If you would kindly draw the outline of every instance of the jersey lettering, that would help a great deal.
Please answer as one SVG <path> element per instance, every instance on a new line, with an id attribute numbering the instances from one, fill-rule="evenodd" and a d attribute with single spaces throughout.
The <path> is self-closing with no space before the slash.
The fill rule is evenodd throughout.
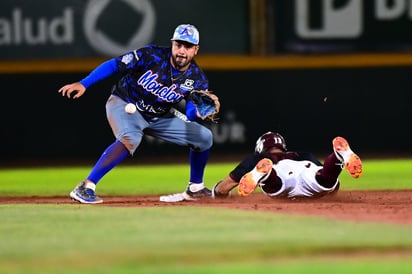
<path id="1" fill-rule="evenodd" d="M 144 102 L 145 101 L 141 99 L 136 102 L 136 104 L 137 108 L 141 111 L 155 114 L 162 113 L 163 113 L 167 110 L 165 108 L 159 107 L 155 107 L 149 104 L 147 104 Z"/>
<path id="2" fill-rule="evenodd" d="M 169 102 L 176 102 L 180 101 L 183 97 L 184 96 L 180 94 L 175 91 L 175 90 L 177 86 L 174 84 L 169 87 L 165 86 L 158 82 L 157 81 L 159 75 L 149 70 L 138 79 L 137 83 L 144 88 L 144 89 L 153 94 L 164 101 Z"/>

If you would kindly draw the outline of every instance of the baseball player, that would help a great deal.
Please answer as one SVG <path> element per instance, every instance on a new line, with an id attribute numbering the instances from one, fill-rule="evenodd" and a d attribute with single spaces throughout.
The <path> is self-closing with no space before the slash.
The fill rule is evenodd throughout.
<path id="1" fill-rule="evenodd" d="M 229 196 L 231 190 L 237 186 L 239 196 L 246 196 L 254 191 L 259 185 L 263 193 L 271 197 L 283 197 L 287 198 L 304 197 L 319 197 L 334 192 L 338 191 L 340 183 L 338 178 L 344 166 L 353 178 L 357 178 L 361 176 L 362 172 L 362 163 L 360 158 L 351 149 L 346 139 L 342 137 L 337 137 L 332 140 L 333 152 L 327 156 L 323 164 L 316 159 L 311 153 L 288 152 L 284 137 L 280 133 L 268 132 L 258 138 L 255 148 L 255 154 L 250 156 L 245 159 L 224 179 L 216 184 L 211 191 L 214 198 L 224 198 Z"/>
<path id="2" fill-rule="evenodd" d="M 173 202 L 187 200 L 193 200 L 205 196 L 211 196 L 211 190 L 206 187 L 203 182 L 204 170 L 207 163 L 213 140 L 212 132 L 206 127 L 197 122 L 198 114 L 192 102 L 188 100 L 190 92 L 194 90 L 208 90 L 209 86 L 207 77 L 194 60 L 199 50 L 199 32 L 195 26 L 187 24 L 177 26 L 171 39 L 171 47 L 162 47 L 155 45 L 148 45 L 102 63 L 83 79 L 78 82 L 65 85 L 58 90 L 61 94 L 70 98 L 76 99 L 82 96 L 90 86 L 115 74 L 121 77 L 118 83 L 114 84 L 106 104 L 107 118 L 116 139 L 103 153 L 87 177 L 74 188 L 70 195 L 72 199 L 81 203 L 93 204 L 104 202 L 95 193 L 96 186 L 103 176 L 130 155 L 133 155 L 142 140 L 143 135 L 147 134 L 165 141 L 189 148 L 190 170 L 190 178 L 186 190 L 182 193 L 165 196 L 161 199 L 166 202 Z M 185 115 L 174 108 L 182 100 L 186 101 Z"/>

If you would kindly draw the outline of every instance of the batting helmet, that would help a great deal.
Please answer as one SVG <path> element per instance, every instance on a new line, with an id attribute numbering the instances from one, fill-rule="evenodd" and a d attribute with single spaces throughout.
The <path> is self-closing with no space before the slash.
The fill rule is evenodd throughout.
<path id="1" fill-rule="evenodd" d="M 286 143 L 284 138 L 281 134 L 272 132 L 269 131 L 261 136 L 260 136 L 256 142 L 255 151 L 255 153 L 259 154 L 267 151 L 271 148 L 276 147 L 284 151 L 287 151 Z"/>

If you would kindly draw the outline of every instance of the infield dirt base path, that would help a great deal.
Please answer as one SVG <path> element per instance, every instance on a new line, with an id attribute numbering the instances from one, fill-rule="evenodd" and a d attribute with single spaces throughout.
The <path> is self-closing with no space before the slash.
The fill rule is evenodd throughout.
<path id="1" fill-rule="evenodd" d="M 206 198 L 195 201 L 188 201 L 173 203 L 165 203 L 159 201 L 159 196 L 102 196 L 104 203 L 95 206 L 151 207 L 156 206 L 190 206 L 232 208 L 242 210 L 268 211 L 273 213 L 307 215 L 320 216 L 340 220 L 347 220 L 361 222 L 371 222 L 390 223 L 408 225 L 412 225 L 412 190 L 392 191 L 341 191 L 336 194 L 315 199 L 302 198 L 293 200 L 281 199 L 273 199 L 260 193 L 255 193 L 246 197 L 241 197 L 234 195 L 227 199 L 218 199 Z M 24 203 L 37 204 L 77 204 L 68 197 L 0 197 L 0 204 L 20 204 Z"/>

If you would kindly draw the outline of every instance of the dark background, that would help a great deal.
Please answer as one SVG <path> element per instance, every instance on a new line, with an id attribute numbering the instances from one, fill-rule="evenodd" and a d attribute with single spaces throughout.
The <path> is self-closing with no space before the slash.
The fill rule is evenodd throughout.
<path id="1" fill-rule="evenodd" d="M 246 140 L 241 143 L 227 141 L 215 142 L 213 150 L 215 154 L 240 153 L 251 151 L 258 136 L 269 130 L 280 132 L 286 137 L 290 149 L 305 150 L 321 153 L 329 151 L 330 143 L 334 136 L 341 135 L 349 139 L 353 147 L 365 154 L 412 154 L 409 135 L 411 131 L 410 119 L 412 112 L 410 105 L 412 95 L 408 87 L 412 68 L 408 67 L 382 68 L 248 70 L 234 71 L 206 71 L 212 86 L 219 96 L 222 106 L 219 123 L 211 126 L 218 131 L 229 124 L 227 113 L 235 114 L 235 119 L 244 125 Z M 57 91 L 62 85 L 82 78 L 85 73 L 63 74 L 34 74 L 0 75 L 3 90 L 0 114 L 2 127 L 0 152 L 2 164 L 23 161 L 64 161 L 97 158 L 104 149 L 114 140 L 105 116 L 105 103 L 114 77 L 92 87 L 79 100 L 71 100 L 61 96 Z M 166 144 L 156 144 L 144 142 L 137 151 L 137 158 L 153 156 L 186 155 L 188 150 Z"/>
<path id="2" fill-rule="evenodd" d="M 296 12 L 297 0 L 235 0 L 221 1 L 185 0 L 178 4 L 161 0 L 139 0 L 141 10 L 148 2 L 154 11 L 154 22 L 151 43 L 168 44 L 174 28 L 180 23 L 193 23 L 199 28 L 201 35 L 200 57 L 204 55 L 201 66 L 209 77 L 210 87 L 220 98 L 222 107 L 218 124 L 207 124 L 214 132 L 213 160 L 225 159 L 230 155 L 244 154 L 253 151 L 256 139 L 266 131 L 279 131 L 286 139 L 290 150 L 303 150 L 322 155 L 331 152 L 331 140 L 338 135 L 346 137 L 357 152 L 363 157 L 392 156 L 411 156 L 410 133 L 411 103 L 410 78 L 412 70 L 412 40 L 410 34 L 412 19 L 406 9 L 389 20 L 379 18 L 375 13 L 377 1 L 360 1 L 362 31 L 355 37 L 334 36 L 309 38 L 300 36 L 296 31 L 296 22 L 305 22 L 305 16 Z M 5 0 L 0 2 L 0 75 L 1 90 L 0 125 L 0 165 L 79 163 L 83 161 L 94 162 L 114 139 L 106 119 L 105 102 L 116 76 L 92 87 L 79 100 L 71 100 L 61 96 L 57 91 L 61 86 L 82 79 L 101 62 L 115 56 L 104 56 L 90 44 L 84 25 L 93 10 L 86 4 L 97 3 L 80 0 L 42 0 L 35 3 L 29 0 Z M 145 13 L 131 7 L 130 2 L 112 0 L 99 16 L 96 31 L 102 32 L 111 40 L 124 45 L 133 37 L 133 31 L 141 26 Z M 146 138 L 136 152 L 135 161 L 163 160 L 187 155 L 187 149 Z M 312 0 L 308 11 L 306 24 L 313 30 L 326 28 L 325 0 Z M 61 22 L 65 10 L 72 12 L 72 16 L 59 31 L 63 33 L 69 29 L 73 31 L 71 41 L 52 42 L 53 24 Z M 40 37 L 39 22 L 46 22 L 45 38 L 35 43 L 22 34 L 29 33 L 33 38 Z M 332 12 L 342 12 L 353 1 L 333 1 Z M 390 10 L 397 1 L 387 1 L 386 9 Z M 14 16 L 18 11 L 22 17 L 20 26 Z M 346 24 L 353 23 L 353 18 L 348 17 Z"/>

